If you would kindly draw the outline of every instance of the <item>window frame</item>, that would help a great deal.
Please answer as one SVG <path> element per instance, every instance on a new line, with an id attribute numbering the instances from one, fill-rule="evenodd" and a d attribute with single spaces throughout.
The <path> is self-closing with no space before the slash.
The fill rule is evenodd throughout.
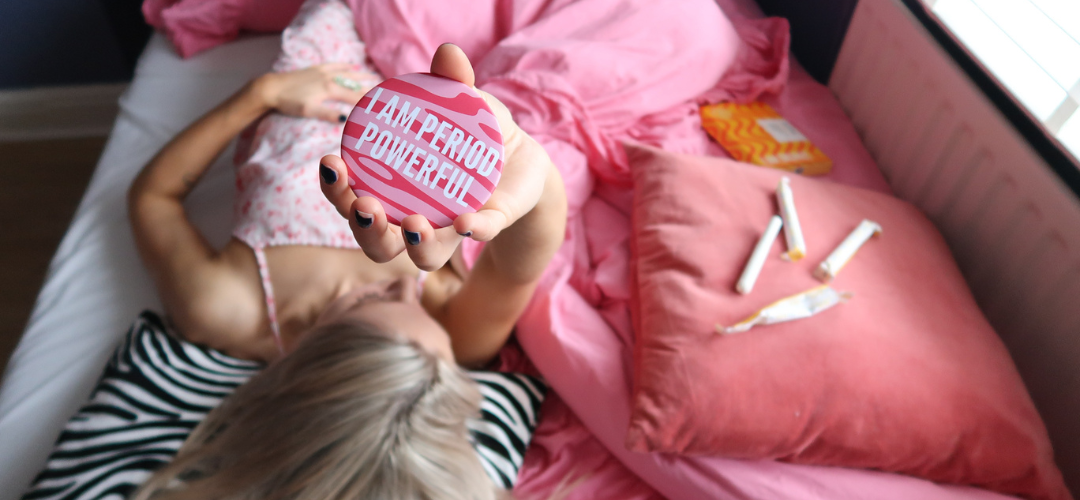
<path id="1" fill-rule="evenodd" d="M 1080 160 L 1073 156 L 1057 139 L 1050 135 L 1042 125 L 989 71 L 936 16 L 922 0 L 900 0 L 929 33 L 943 50 L 953 59 L 969 78 L 998 109 L 1035 151 L 1046 162 L 1062 181 L 1080 199 Z"/>

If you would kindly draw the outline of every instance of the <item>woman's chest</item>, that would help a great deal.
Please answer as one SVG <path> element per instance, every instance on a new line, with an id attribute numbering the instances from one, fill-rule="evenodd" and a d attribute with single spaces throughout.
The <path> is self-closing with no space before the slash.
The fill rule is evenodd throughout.
<path id="1" fill-rule="evenodd" d="M 332 302 L 354 289 L 375 283 L 404 279 L 416 280 L 419 299 L 425 310 L 438 319 L 438 314 L 462 286 L 463 280 L 456 266 L 449 264 L 436 271 L 428 273 L 420 271 L 404 253 L 389 262 L 380 264 L 370 260 L 359 250 L 355 250 L 302 246 L 281 246 L 266 249 L 267 269 L 263 270 L 268 279 L 274 303 L 267 303 L 267 312 L 274 310 L 284 344 L 296 343 L 309 330 Z"/>

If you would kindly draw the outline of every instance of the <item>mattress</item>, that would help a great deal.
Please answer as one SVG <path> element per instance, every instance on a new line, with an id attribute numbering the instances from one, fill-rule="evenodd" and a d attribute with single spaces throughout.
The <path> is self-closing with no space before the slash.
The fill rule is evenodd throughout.
<path id="1" fill-rule="evenodd" d="M 62 426 L 88 396 L 108 358 L 137 314 L 145 308 L 161 309 L 153 286 L 138 257 L 126 216 L 125 193 L 135 175 L 169 139 L 258 74 L 268 71 L 277 53 L 281 37 L 274 35 L 246 38 L 221 46 L 192 59 L 181 60 L 164 37 L 154 34 L 137 66 L 133 83 L 120 98 L 120 112 L 88 188 L 50 266 L 48 274 L 23 337 L 8 364 L 0 394 L 0 500 L 17 499 L 45 461 Z M 230 232 L 232 212 L 233 179 L 231 148 L 220 156 L 187 201 L 192 220 L 216 246 L 226 242 Z"/>

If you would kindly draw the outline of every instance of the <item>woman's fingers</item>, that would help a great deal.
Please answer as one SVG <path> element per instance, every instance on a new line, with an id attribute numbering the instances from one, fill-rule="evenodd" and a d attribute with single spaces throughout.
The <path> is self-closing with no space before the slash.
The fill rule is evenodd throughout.
<path id="1" fill-rule="evenodd" d="M 389 223 L 381 204 L 374 197 L 357 197 L 348 183 L 347 167 L 342 159 L 335 155 L 327 155 L 320 160 L 320 184 L 324 195 L 342 217 L 347 219 L 357 242 L 368 256 L 374 261 L 380 263 L 390 261 L 404 250 L 400 228 Z"/>
<path id="2" fill-rule="evenodd" d="M 405 244 L 405 249 L 414 263 L 422 270 L 433 271 L 442 267 L 449 259 L 464 237 L 457 234 L 452 226 L 435 230 L 423 215 L 413 214 L 402 220 L 402 240 Z"/>
<path id="3" fill-rule="evenodd" d="M 337 155 L 327 155 L 321 159 L 319 168 L 320 184 L 324 195 L 342 217 L 347 219 L 357 242 L 368 256 L 373 260 L 380 263 L 389 261 L 402 252 L 404 246 L 401 242 L 400 229 L 387 222 L 383 208 L 377 200 L 371 197 L 357 197 L 349 185 L 346 163 Z"/>
<path id="4" fill-rule="evenodd" d="M 457 234 L 479 241 L 489 241 L 496 237 L 503 229 L 509 226 L 511 222 L 507 214 L 499 210 L 488 208 L 472 213 L 463 214 L 454 221 L 453 228 Z"/>
<path id="5" fill-rule="evenodd" d="M 443 43 L 436 51 L 432 59 L 431 68 L 431 73 L 453 79 L 471 87 L 475 87 L 475 74 L 469 59 L 459 47 L 450 43 Z"/>
<path id="6" fill-rule="evenodd" d="M 357 197 L 349 185 L 348 178 L 348 170 L 344 161 L 338 155 L 327 155 L 320 159 L 319 171 L 320 183 L 324 196 L 335 208 L 341 216 L 347 218 L 351 216 L 350 209 Z"/>
<path id="7" fill-rule="evenodd" d="M 327 155 L 320 160 L 320 183 L 323 193 L 339 214 L 347 219 L 357 242 L 368 257 L 378 263 L 388 262 L 407 249 L 410 257 L 419 268 L 431 271 L 443 267 L 463 238 L 452 226 L 435 230 L 423 215 L 412 215 L 404 219 L 400 227 L 389 222 L 382 205 L 377 199 L 369 196 L 357 197 L 348 184 L 347 168 L 343 160 L 335 155 Z"/>
<path id="8" fill-rule="evenodd" d="M 329 107 L 323 104 L 311 106 L 308 110 L 307 116 L 313 118 L 333 123 L 344 123 L 347 118 L 347 114 L 343 114 L 341 110 Z"/>
<path id="9" fill-rule="evenodd" d="M 389 223 L 380 202 L 372 197 L 365 196 L 355 199 L 350 208 L 349 223 L 357 242 L 366 255 L 377 263 L 383 263 L 391 260 L 401 253 L 405 248 L 401 233 L 401 228 Z"/>

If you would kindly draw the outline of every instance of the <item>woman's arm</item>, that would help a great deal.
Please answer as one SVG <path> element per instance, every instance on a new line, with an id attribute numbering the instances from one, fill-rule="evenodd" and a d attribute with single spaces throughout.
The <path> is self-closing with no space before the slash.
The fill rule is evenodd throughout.
<path id="1" fill-rule="evenodd" d="M 562 179 L 556 168 L 548 161 L 548 173 L 540 200 L 535 207 L 487 244 L 458 292 L 450 298 L 437 318 L 449 333 L 456 360 L 463 366 L 478 367 L 488 363 L 505 344 L 521 314 L 530 301 L 544 270 L 564 240 L 567 218 L 567 203 Z"/>
<path id="2" fill-rule="evenodd" d="M 518 129 L 523 141 L 512 149 L 515 168 L 532 170 L 530 177 L 540 194 L 534 205 L 487 243 L 461 287 L 431 315 L 448 331 L 456 361 L 463 366 L 480 367 L 490 361 L 504 345 L 520 315 L 531 299 L 546 267 L 565 239 L 567 216 L 567 200 L 561 176 L 541 146 Z M 352 217 L 350 223 L 361 245 L 368 245 L 367 251 L 382 237 L 400 240 L 399 232 L 389 232 L 397 227 L 377 228 L 378 223 L 387 224 L 381 206 L 373 205 L 371 209 L 376 222 L 365 228 L 360 228 Z M 322 181 L 324 192 L 332 203 L 344 214 L 359 201 L 346 183 L 338 181 L 330 185 Z M 337 179 L 346 179 L 347 167 L 339 157 L 331 155 L 322 158 L 322 165 L 337 171 Z M 428 250 L 435 254 L 441 248 L 433 244 Z M 433 238 L 429 225 L 425 237 Z"/>
<path id="3" fill-rule="evenodd" d="M 495 98 L 481 91 L 498 120 L 504 139 L 505 161 L 499 184 L 480 211 L 460 215 L 450 227 L 434 229 L 423 215 L 414 214 L 405 217 L 399 226 L 389 223 L 380 202 L 372 197 L 357 197 L 345 182 L 322 183 L 324 194 L 343 216 L 348 218 L 356 239 L 366 254 L 375 262 L 387 262 L 406 250 L 416 266 L 429 271 L 441 268 L 465 237 L 489 242 L 458 292 L 433 314 L 450 334 L 456 359 L 462 365 L 478 367 L 493 358 L 505 342 L 532 295 L 546 266 L 563 241 L 566 222 L 566 198 L 561 177 L 543 148 L 514 122 L 508 109 Z M 432 61 L 431 72 L 473 86 L 474 76 L 470 63 L 460 48 L 446 43 L 438 49 Z M 322 165 L 337 171 L 337 179 L 346 179 L 347 169 L 341 158 L 330 154 L 322 159 Z M 403 230 L 419 234 L 419 242 L 405 243 Z M 362 217 L 365 221 L 363 228 L 358 224 Z"/>
<path id="4" fill-rule="evenodd" d="M 137 176 L 128 192 L 129 217 L 139 253 L 155 284 L 166 311 L 178 330 L 190 340 L 222 347 L 223 335 L 253 333 L 261 307 L 258 301 L 258 289 L 253 287 L 235 271 L 238 267 L 223 259 L 189 220 L 182 204 L 214 160 L 237 134 L 271 108 L 261 94 L 261 84 L 256 79 L 190 126 L 165 146 Z"/>
<path id="5" fill-rule="evenodd" d="M 321 105 L 326 98 L 355 102 L 363 95 L 332 83 L 334 75 L 356 76 L 347 65 L 325 65 L 291 73 L 268 74 L 256 79 L 194 123 L 166 145 L 137 176 L 128 192 L 129 216 L 139 253 L 154 281 L 167 312 L 180 331 L 190 340 L 218 346 L 228 345 L 233 340 L 258 334 L 264 320 L 262 298 L 258 280 L 247 274 L 240 260 L 249 256 L 220 252 L 212 247 L 188 219 L 182 204 L 214 160 L 241 131 L 265 113 L 274 109 L 290 114 L 317 117 L 338 121 L 338 114 Z"/>

